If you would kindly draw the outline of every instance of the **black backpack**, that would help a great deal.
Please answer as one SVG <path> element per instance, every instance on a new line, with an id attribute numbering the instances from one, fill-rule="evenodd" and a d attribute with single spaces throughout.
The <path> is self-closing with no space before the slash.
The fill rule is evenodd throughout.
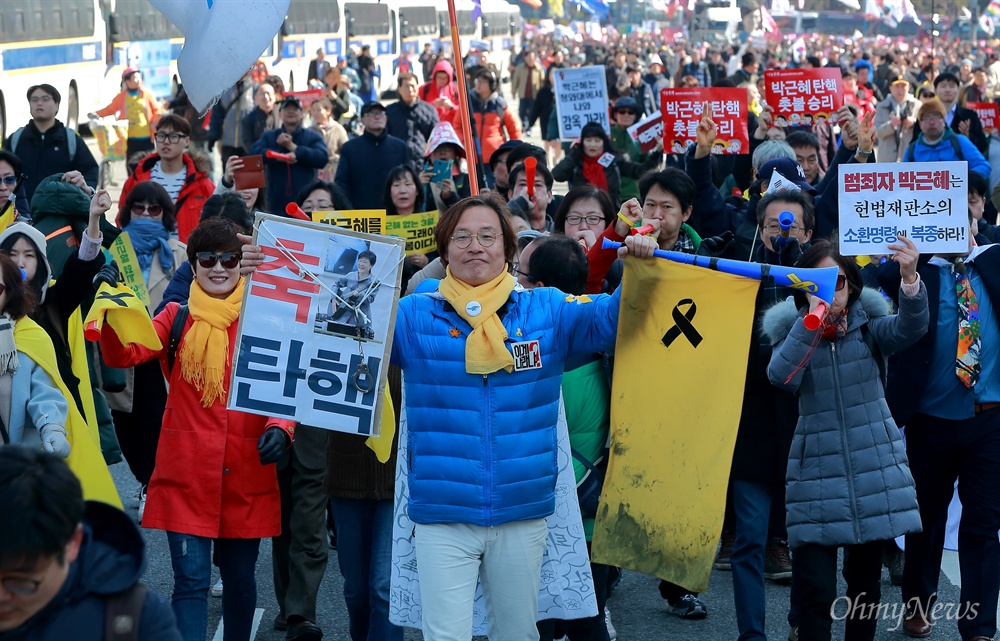
<path id="1" fill-rule="evenodd" d="M 143 606 L 149 589 L 141 582 L 136 584 L 122 592 L 113 595 L 108 599 L 105 609 L 105 641 L 137 641 L 139 637 L 139 627 Z"/>
<path id="2" fill-rule="evenodd" d="M 182 336 L 185 324 L 189 314 L 189 310 L 188 305 L 184 304 L 179 306 L 172 323 L 168 343 L 167 360 L 168 358 L 168 372 L 172 372 L 173 366 L 176 359 L 176 355 Z"/>

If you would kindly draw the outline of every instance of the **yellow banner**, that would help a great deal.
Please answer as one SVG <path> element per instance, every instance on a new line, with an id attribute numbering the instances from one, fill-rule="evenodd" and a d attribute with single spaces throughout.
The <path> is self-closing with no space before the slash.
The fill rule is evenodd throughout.
<path id="1" fill-rule="evenodd" d="M 147 308 L 150 304 L 148 289 L 132 244 L 127 232 L 121 232 L 109 250 L 118 265 L 123 282 Z"/>
<path id="2" fill-rule="evenodd" d="M 746 366 L 758 281 L 662 260 L 640 261 L 628 259 L 625 264 L 611 409 L 611 454 L 593 534 L 592 560 L 652 575 L 698 592 L 706 590 L 722 527 L 728 480 L 741 410 Z"/>
<path id="3" fill-rule="evenodd" d="M 158 350 L 163 347 L 153 326 L 146 306 L 142 305 L 140 300 L 128 286 L 118 282 L 117 287 L 111 287 L 106 283 L 102 283 L 96 293 L 94 301 L 84 322 L 85 336 L 89 341 L 98 341 L 105 323 L 111 326 L 123 344 L 141 344 L 152 350 Z"/>
<path id="4" fill-rule="evenodd" d="M 311 213 L 312 221 L 321 222 L 363 233 L 383 234 L 386 222 L 386 215 L 385 210 L 352 210 L 348 211 L 315 211 Z"/>
<path id="5" fill-rule="evenodd" d="M 406 254 L 426 254 L 437 251 L 437 247 L 434 233 L 440 215 L 438 209 L 434 211 L 397 216 L 387 216 L 385 220 L 384 234 L 402 238 L 406 243 Z"/>

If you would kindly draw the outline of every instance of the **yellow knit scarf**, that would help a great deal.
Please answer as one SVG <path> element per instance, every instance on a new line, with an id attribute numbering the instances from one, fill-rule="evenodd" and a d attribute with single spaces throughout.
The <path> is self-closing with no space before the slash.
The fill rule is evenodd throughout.
<path id="1" fill-rule="evenodd" d="M 225 401 L 226 395 L 224 377 L 225 369 L 229 356 L 229 346 L 228 327 L 238 319 L 242 303 L 244 279 L 242 277 L 233 291 L 226 299 L 214 298 L 205 293 L 196 280 L 192 282 L 188 304 L 193 323 L 190 329 L 186 334 L 178 354 L 183 378 L 202 393 L 202 405 L 207 409 L 217 400 Z"/>
<path id="2" fill-rule="evenodd" d="M 504 343 L 508 336 L 507 332 L 496 313 L 507 301 L 515 283 L 513 276 L 505 271 L 489 282 L 475 287 L 455 278 L 448 266 L 446 278 L 440 282 L 439 291 L 461 317 L 474 328 L 466 340 L 466 371 L 471 374 L 488 374 L 504 369 L 509 372 L 514 368 L 513 356 Z"/>

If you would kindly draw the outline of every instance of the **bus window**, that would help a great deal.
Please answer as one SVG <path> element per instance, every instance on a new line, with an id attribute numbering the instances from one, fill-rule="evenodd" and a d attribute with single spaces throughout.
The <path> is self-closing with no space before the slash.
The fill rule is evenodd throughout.
<path id="1" fill-rule="evenodd" d="M 347 21 L 347 31 L 349 37 L 380 35 L 386 33 L 386 26 L 389 22 L 388 5 L 379 4 L 345 3 L 345 16 L 349 14 Z"/>
<path id="2" fill-rule="evenodd" d="M 476 35 L 477 27 L 477 21 L 472 20 L 472 11 L 456 10 L 456 19 L 459 26 L 459 35 L 464 36 L 472 36 Z M 438 13 L 440 21 L 442 38 L 450 38 L 451 34 L 450 21 L 448 11 Z"/>
<path id="3" fill-rule="evenodd" d="M 431 35 L 436 35 L 438 26 L 437 23 L 437 12 L 433 6 L 425 6 L 421 7 L 405 7 L 400 10 L 400 22 L 401 36 L 404 38 Z"/>

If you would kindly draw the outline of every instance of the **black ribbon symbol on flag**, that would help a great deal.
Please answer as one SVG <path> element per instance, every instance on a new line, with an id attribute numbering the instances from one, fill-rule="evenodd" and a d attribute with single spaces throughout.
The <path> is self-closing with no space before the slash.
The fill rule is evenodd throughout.
<path id="1" fill-rule="evenodd" d="M 125 298 L 133 297 L 133 295 L 127 292 L 123 292 L 115 294 L 112 294 L 108 292 L 102 292 L 95 298 L 102 300 L 110 300 L 122 307 L 127 307 L 127 303 L 123 302 Z"/>
<path id="2" fill-rule="evenodd" d="M 697 306 L 693 300 L 687 298 L 679 301 L 672 310 L 672 315 L 675 325 L 668 330 L 663 336 L 662 341 L 665 346 L 669 348 L 674 341 L 682 335 L 690 342 L 693 347 L 697 348 L 703 338 L 691 322 L 695 316 L 697 311 Z M 686 313 L 681 311 L 681 307 L 688 306 Z"/>

